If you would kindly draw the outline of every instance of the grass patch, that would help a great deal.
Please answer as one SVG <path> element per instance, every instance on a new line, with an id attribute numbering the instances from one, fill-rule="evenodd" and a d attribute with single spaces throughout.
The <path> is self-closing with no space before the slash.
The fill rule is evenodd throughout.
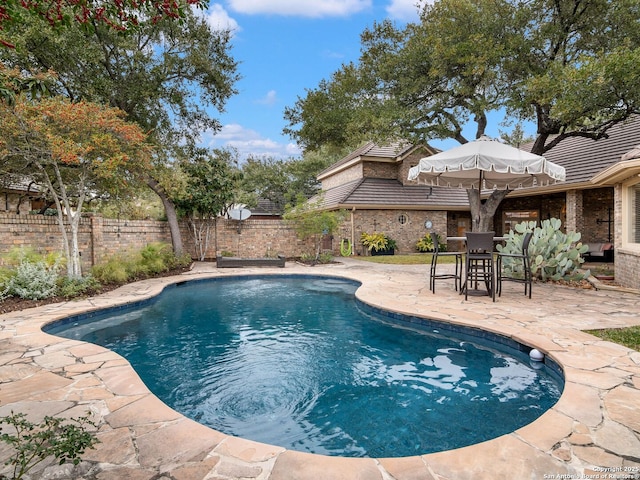
<path id="1" fill-rule="evenodd" d="M 431 255 L 425 254 L 427 255 L 390 255 L 368 256 L 363 256 L 351 257 L 359 260 L 371 263 L 397 265 L 409 265 L 430 264 L 431 260 Z"/>
<path id="2" fill-rule="evenodd" d="M 429 265 L 431 262 L 432 254 L 407 254 L 405 255 L 391 255 L 369 256 L 357 256 L 352 258 L 373 263 L 397 265 Z M 439 263 L 454 263 L 454 256 L 445 256 L 439 258 Z"/>
<path id="3" fill-rule="evenodd" d="M 640 351 L 640 326 L 633 326 L 631 327 L 616 329 L 586 330 L 586 332 L 602 339 L 616 343 L 638 351 Z"/>

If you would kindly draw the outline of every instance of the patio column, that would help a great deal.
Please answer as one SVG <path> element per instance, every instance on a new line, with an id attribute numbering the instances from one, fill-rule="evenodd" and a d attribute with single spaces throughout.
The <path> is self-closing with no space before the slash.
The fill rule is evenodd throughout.
<path id="1" fill-rule="evenodd" d="M 566 192 L 566 213 L 565 232 L 573 231 L 574 232 L 582 232 L 584 225 L 583 198 L 583 194 L 582 190 L 570 190 Z"/>

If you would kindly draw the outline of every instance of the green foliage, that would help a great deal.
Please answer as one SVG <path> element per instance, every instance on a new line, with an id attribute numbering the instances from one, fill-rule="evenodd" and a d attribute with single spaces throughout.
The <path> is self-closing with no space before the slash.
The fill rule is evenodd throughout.
<path id="1" fill-rule="evenodd" d="M 177 207 L 189 218 L 211 218 L 222 212 L 233 202 L 234 190 L 239 179 L 239 171 L 232 166 L 237 162 L 234 151 L 218 149 L 210 151 L 200 148 L 188 149 L 189 155 L 180 162 L 180 167 L 186 176 L 186 188 L 178 197 L 174 198 Z"/>
<path id="2" fill-rule="evenodd" d="M 302 262 L 316 264 L 328 264 L 333 262 L 333 255 L 328 252 L 324 252 L 317 255 L 306 253 L 301 254 L 300 259 Z"/>
<path id="3" fill-rule="evenodd" d="M 3 256 L 4 263 L 10 266 L 16 267 L 24 261 L 32 263 L 43 263 L 49 267 L 56 265 L 60 265 L 64 260 L 62 256 L 59 252 L 51 252 L 43 254 L 30 247 L 14 247 L 5 254 Z"/>
<path id="4" fill-rule="evenodd" d="M 30 248 L 17 247 L 12 249 L 2 257 L 6 267 L 0 268 L 0 300 L 13 296 L 28 299 L 37 300 L 51 297 L 56 295 L 60 269 L 64 262 L 62 256 L 58 253 L 41 254 Z"/>
<path id="5" fill-rule="evenodd" d="M 9 268 L 4 267 L 0 267 L 0 302 L 6 298 L 11 296 L 10 291 L 9 284 L 10 280 L 15 273 L 15 271 Z"/>
<path id="6" fill-rule="evenodd" d="M 8 266 L 0 271 L 0 300 L 7 297 L 12 296 L 34 300 L 38 300 L 55 296 L 57 292 L 57 283 L 61 266 L 63 262 L 60 254 L 54 253 L 43 255 L 30 248 L 14 248 L 3 257 Z"/>
<path id="7" fill-rule="evenodd" d="M 309 202 L 301 198 L 299 203 L 296 207 L 288 209 L 283 217 L 285 221 L 295 229 L 299 238 L 303 240 L 313 237 L 316 253 L 316 260 L 320 254 L 320 244 L 323 235 L 330 235 L 335 232 L 346 216 L 346 211 L 330 211 L 322 210 L 322 199 L 313 202 Z"/>
<path id="8" fill-rule="evenodd" d="M 250 205 L 256 205 L 259 199 L 267 199 L 274 203 L 280 211 L 285 211 L 286 205 L 297 203 L 299 198 L 309 199 L 320 191 L 320 185 L 316 176 L 338 158 L 331 155 L 324 155 L 314 152 L 308 152 L 300 159 L 278 159 L 267 157 L 257 158 L 251 157 L 246 160 L 242 167 L 243 178 L 240 187 L 239 200 Z"/>
<path id="9" fill-rule="evenodd" d="M 149 244 L 138 251 L 115 255 L 92 268 L 92 275 L 98 282 L 106 284 L 115 284 L 125 283 L 129 281 L 143 278 L 176 268 L 188 265 L 192 261 L 187 254 L 179 257 L 175 255 L 170 245 L 158 242 Z"/>
<path id="10" fill-rule="evenodd" d="M 473 120 L 478 127 L 472 130 L 477 138 L 486 131 L 491 112 L 505 111 L 509 120 L 537 122 L 534 152 L 541 154 L 565 138 L 578 135 L 599 139 L 615 124 L 639 112 L 640 86 L 633 79 L 640 77 L 640 37 L 637 26 L 640 21 L 640 12 L 635 1 L 595 1 L 575 3 L 550 0 L 473 2 L 456 0 L 426 2 L 419 21 L 400 26 L 390 21 L 376 23 L 361 34 L 361 55 L 358 62 L 346 64 L 284 111 L 289 126 L 284 130 L 305 147 L 354 145 L 356 141 L 405 138 L 416 144 L 439 138 L 451 138 L 463 143 L 469 139 L 463 135 L 464 127 Z M 517 128 L 509 136 L 517 143 L 523 137 Z"/>
<path id="11" fill-rule="evenodd" d="M 327 264 L 333 262 L 333 255 L 329 252 L 322 252 L 318 257 L 318 262 L 321 264 Z"/>
<path id="12" fill-rule="evenodd" d="M 640 351 L 640 326 L 632 326 L 632 327 L 613 329 L 587 330 L 586 332 L 605 340 L 620 344 L 637 351 Z"/>
<path id="13" fill-rule="evenodd" d="M 418 251 L 423 253 L 432 252 L 435 250 L 433 242 L 430 233 L 426 233 L 416 244 L 416 248 Z M 442 237 L 438 234 L 438 245 L 439 251 L 447 251 L 447 244 L 441 241 Z"/>
<path id="14" fill-rule="evenodd" d="M 388 250 L 395 250 L 397 247 L 396 241 L 389 237 L 383 233 L 377 233 L 377 232 L 369 234 L 370 233 L 363 232 L 361 235 L 361 241 L 362 245 L 370 251 L 374 251 L 376 252 Z"/>
<path id="15" fill-rule="evenodd" d="M 81 462 L 81 457 L 87 448 L 92 448 L 98 442 L 93 433 L 87 430 L 87 426 L 95 427 L 95 424 L 85 417 L 67 419 L 47 416 L 38 424 L 29 421 L 24 413 L 12 413 L 8 416 L 0 417 L 0 425 L 6 425 L 10 426 L 9 433 L 0 433 L 0 440 L 8 445 L 14 453 L 4 464 L 13 467 L 13 480 L 21 479 L 35 466 L 48 458 L 52 457 L 60 464 L 71 462 L 75 465 Z M 4 430 L 0 426 L 0 431 Z"/>
<path id="16" fill-rule="evenodd" d="M 81 278 L 75 278 L 63 277 L 58 279 L 57 294 L 68 299 L 77 297 L 95 292 L 102 286 L 100 284 L 93 276 L 89 275 Z"/>
<path id="17" fill-rule="evenodd" d="M 536 227 L 536 222 L 523 222 L 515 226 L 515 233 L 512 229 L 506 236 L 506 244 L 497 246 L 498 252 L 511 253 L 521 253 L 524 234 L 528 231 L 532 231 L 533 235 L 529 247 L 529 255 L 533 277 L 543 281 L 554 280 L 564 280 L 571 281 L 580 280 L 588 276 L 590 272 L 582 273 L 578 271 L 584 260 L 581 256 L 588 250 L 588 246 L 580 243 L 581 234 L 572 232 L 565 234 L 560 229 L 562 223 L 559 219 L 553 218 L 543 221 L 540 227 Z M 503 264 L 506 271 L 515 276 L 520 273 L 514 267 L 514 263 L 506 256 Z"/>
<path id="18" fill-rule="evenodd" d="M 14 275 L 10 279 L 8 283 L 9 294 L 17 297 L 34 300 L 38 300 L 55 296 L 57 290 L 58 270 L 58 266 L 49 267 L 43 262 L 32 262 L 24 259 L 17 267 Z"/>
<path id="19" fill-rule="evenodd" d="M 124 255 L 114 255 L 106 261 L 92 267 L 91 271 L 91 275 L 101 283 L 106 284 L 118 284 L 125 283 L 130 279 L 126 264 L 129 262 Z"/>

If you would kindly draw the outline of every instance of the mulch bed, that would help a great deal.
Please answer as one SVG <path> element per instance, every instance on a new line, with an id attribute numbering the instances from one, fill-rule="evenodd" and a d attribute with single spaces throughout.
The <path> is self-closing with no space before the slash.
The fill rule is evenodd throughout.
<path id="1" fill-rule="evenodd" d="M 68 301 L 71 299 L 59 296 L 38 300 L 31 300 L 13 297 L 10 297 L 0 302 L 0 314 L 8 313 L 55 303 Z M 157 274 L 152 276 L 137 278 L 131 282 L 141 280 L 148 278 L 158 278 L 176 275 L 189 271 L 190 267 L 182 267 Z M 87 294 L 86 296 L 94 296 L 111 291 L 123 285 L 124 284 L 107 284 Z"/>

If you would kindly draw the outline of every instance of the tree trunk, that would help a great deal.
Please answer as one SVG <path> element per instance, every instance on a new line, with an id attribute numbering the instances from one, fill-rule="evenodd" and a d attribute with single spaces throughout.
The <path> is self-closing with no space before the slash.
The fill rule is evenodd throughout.
<path id="1" fill-rule="evenodd" d="M 498 207 L 510 190 L 494 190 L 484 203 L 480 200 L 480 190 L 476 189 L 467 189 L 472 221 L 472 232 L 484 232 L 493 231 L 493 218 Z"/>
<path id="2" fill-rule="evenodd" d="M 178 256 L 182 255 L 184 251 L 177 214 L 175 206 L 162 187 L 156 180 L 151 177 L 146 177 L 146 184 L 158 195 L 162 202 L 165 210 L 170 231 L 174 253 Z"/>

